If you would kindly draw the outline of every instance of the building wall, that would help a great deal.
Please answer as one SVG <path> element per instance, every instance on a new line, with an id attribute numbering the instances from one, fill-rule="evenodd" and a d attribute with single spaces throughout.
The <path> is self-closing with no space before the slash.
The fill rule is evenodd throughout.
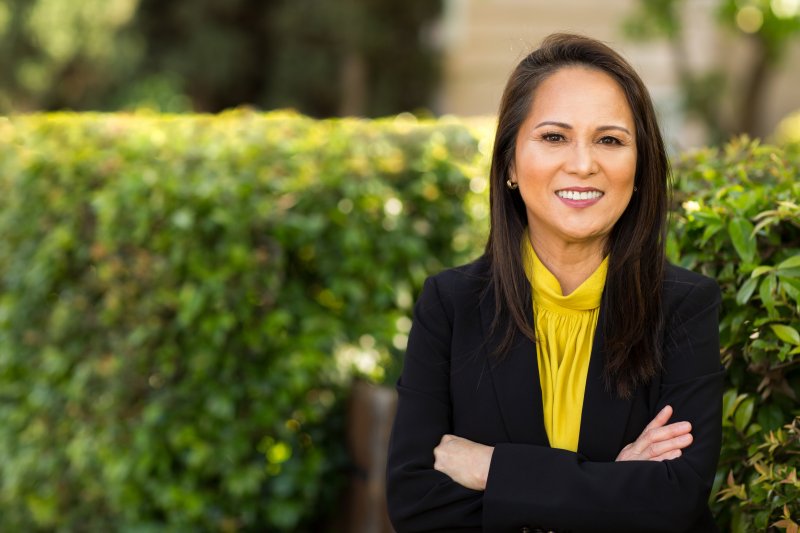
<path id="1" fill-rule="evenodd" d="M 623 21 L 635 8 L 636 0 L 547 0 L 447 0 L 441 31 L 444 54 L 444 77 L 436 109 L 443 114 L 482 115 L 495 114 L 508 75 L 519 60 L 547 35 L 558 31 L 577 32 L 605 41 L 629 60 L 648 86 L 659 113 L 668 144 L 677 150 L 703 144 L 706 140 L 706 132 L 701 124 L 686 120 L 680 110 L 680 94 L 676 81 L 672 52 L 666 42 L 633 43 L 624 38 L 621 29 Z M 731 31 L 721 30 L 715 20 L 716 0 L 688 0 L 689 9 L 683 13 L 689 63 L 695 68 L 705 69 L 718 63 L 734 69 L 748 51 L 746 42 Z M 780 74 L 770 79 L 759 127 L 759 135 L 768 135 L 783 116 L 800 107 L 800 42 L 790 50 Z"/>

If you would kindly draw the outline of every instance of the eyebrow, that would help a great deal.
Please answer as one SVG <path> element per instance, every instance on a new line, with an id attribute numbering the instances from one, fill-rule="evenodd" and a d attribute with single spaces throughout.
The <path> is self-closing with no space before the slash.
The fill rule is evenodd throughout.
<path id="1" fill-rule="evenodd" d="M 543 121 L 535 126 L 536 129 L 542 126 L 549 125 L 560 127 L 566 129 L 573 129 L 572 126 L 566 123 L 554 121 Z M 618 130 L 624 132 L 629 135 L 631 135 L 630 131 L 626 128 L 621 126 L 613 125 L 603 125 L 605 126 L 598 127 L 596 131 L 601 131 Z"/>

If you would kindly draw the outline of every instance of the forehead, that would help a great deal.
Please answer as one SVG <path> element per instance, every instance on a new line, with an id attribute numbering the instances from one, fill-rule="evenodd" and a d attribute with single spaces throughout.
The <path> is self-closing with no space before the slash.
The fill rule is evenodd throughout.
<path id="1" fill-rule="evenodd" d="M 552 120 L 571 124 L 594 123 L 620 123 L 619 125 L 633 126 L 633 114 L 624 91 L 618 82 L 602 70 L 584 66 L 563 67 L 544 79 L 534 91 L 528 119 Z"/>

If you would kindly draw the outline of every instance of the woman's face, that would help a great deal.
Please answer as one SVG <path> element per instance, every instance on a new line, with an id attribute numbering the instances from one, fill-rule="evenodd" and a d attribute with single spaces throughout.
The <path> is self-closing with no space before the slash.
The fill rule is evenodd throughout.
<path id="1" fill-rule="evenodd" d="M 616 81 L 602 71 L 580 66 L 563 67 L 545 79 L 535 91 L 530 112 L 521 126 L 516 139 L 516 152 L 511 173 L 512 180 L 518 182 L 521 195 L 526 207 L 529 230 L 534 241 L 549 246 L 583 242 L 604 243 L 611 230 L 626 208 L 633 193 L 637 156 L 634 119 L 623 90 Z"/>

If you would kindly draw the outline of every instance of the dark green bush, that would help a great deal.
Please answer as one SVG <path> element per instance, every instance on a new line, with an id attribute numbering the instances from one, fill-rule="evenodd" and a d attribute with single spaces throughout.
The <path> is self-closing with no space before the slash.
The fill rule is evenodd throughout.
<path id="1" fill-rule="evenodd" d="M 402 350 L 412 301 L 427 273 L 462 260 L 472 249 L 470 220 L 463 207 L 471 182 L 464 177 L 479 155 L 476 137 L 463 125 L 396 120 L 372 121 L 315 121 L 295 115 L 238 112 L 215 116 L 45 115 L 13 118 L 0 123 L 0 482 L 0 531 L 303 530 L 316 529 L 339 491 L 346 471 L 341 403 L 351 376 L 363 371 L 378 380 L 389 352 Z"/>
<path id="2" fill-rule="evenodd" d="M 674 261 L 718 279 L 723 292 L 720 332 L 723 361 L 728 368 L 727 389 L 723 401 L 724 441 L 717 479 L 716 509 L 719 524 L 734 532 L 763 531 L 774 525 L 795 532 L 800 511 L 800 484 L 796 478 L 800 462 L 800 411 L 800 262 L 800 153 L 738 138 L 720 150 L 708 149 L 687 155 L 676 164 L 677 200 L 669 253 Z"/>

